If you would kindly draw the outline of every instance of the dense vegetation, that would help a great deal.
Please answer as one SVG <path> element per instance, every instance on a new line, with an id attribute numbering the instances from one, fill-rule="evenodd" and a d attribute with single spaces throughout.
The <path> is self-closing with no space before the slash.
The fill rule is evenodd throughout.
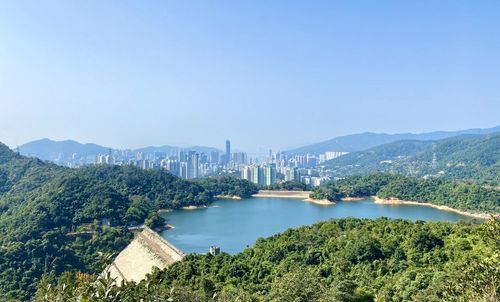
<path id="1" fill-rule="evenodd" d="M 133 235 L 127 230 L 127 226 L 145 223 L 153 227 L 160 227 L 163 221 L 156 211 L 165 208 L 174 209 L 191 205 L 205 205 L 212 202 L 216 193 L 246 194 L 248 189 L 253 187 L 245 182 L 226 178 L 218 180 L 217 185 L 224 189 L 216 192 L 208 184 L 182 180 L 166 172 L 143 170 L 128 166 L 111 166 L 105 165 L 74 169 L 65 168 L 16 154 L 0 143 L 0 226 L 2 233 L 0 240 L 0 300 L 11 298 L 26 300 L 34 291 L 43 274 L 52 273 L 57 276 L 66 271 L 94 272 L 99 269 L 96 265 L 95 258 L 99 252 L 112 253 L 120 250 L 127 245 Z"/>
<path id="2" fill-rule="evenodd" d="M 312 198 L 319 199 L 327 199 L 333 201 L 339 200 L 345 197 L 357 197 L 376 196 L 386 199 L 390 198 L 422 202 L 431 203 L 438 205 L 443 205 L 462 210 L 474 212 L 482 212 L 496 214 L 500 213 L 500 191 L 473 183 L 457 182 L 439 178 L 430 178 L 424 179 L 411 177 L 407 177 L 395 174 L 387 174 L 379 173 L 362 176 L 355 176 L 332 182 L 324 186 L 316 188 L 311 195 Z"/>
<path id="3" fill-rule="evenodd" d="M 263 189 L 266 190 L 273 190 L 298 191 L 306 191 L 311 189 L 310 186 L 301 182 L 293 181 L 283 181 L 285 182 L 278 183 L 268 186 L 264 186 Z"/>
<path id="4" fill-rule="evenodd" d="M 409 176 L 440 175 L 449 179 L 474 180 L 492 184 L 498 186 L 500 182 L 500 133 L 484 135 L 468 135 L 433 141 L 400 141 L 382 145 L 366 150 L 348 154 L 326 162 L 325 166 L 330 169 L 334 176 L 343 177 L 351 175 L 358 175 L 379 172 L 386 172 L 397 173 Z"/>
<path id="5" fill-rule="evenodd" d="M 110 280 L 105 278 L 96 283 L 95 276 L 67 274 L 58 284 L 48 278 L 41 285 L 35 301 L 78 301 L 83 298 L 87 301 L 295 301 L 299 302 L 330 301 L 434 301 L 498 301 L 500 290 L 500 222 L 493 219 L 481 225 L 465 223 L 423 222 L 413 222 L 381 218 L 376 220 L 344 219 L 318 223 L 312 226 L 291 229 L 266 239 L 259 239 L 254 246 L 234 256 L 223 254 L 213 257 L 209 255 L 191 255 L 163 271 L 156 271 L 146 280 L 137 285 L 129 284 L 119 288 Z M 106 300 L 96 295 L 107 295 Z"/>
<path id="6" fill-rule="evenodd" d="M 230 196 L 249 197 L 253 194 L 258 193 L 258 188 L 256 185 L 245 180 L 229 176 L 222 176 L 218 177 L 214 177 L 204 178 L 193 180 L 197 183 L 203 186 L 207 190 L 214 196 Z"/>

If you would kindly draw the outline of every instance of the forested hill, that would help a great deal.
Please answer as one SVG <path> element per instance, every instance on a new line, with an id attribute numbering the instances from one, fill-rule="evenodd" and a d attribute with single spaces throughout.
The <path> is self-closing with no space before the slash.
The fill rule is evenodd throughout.
<path id="1" fill-rule="evenodd" d="M 182 180 L 166 172 L 143 170 L 128 166 L 96 166 L 79 169 L 71 169 L 16 154 L 0 143 L 0 228 L 2 232 L 0 239 L 0 302 L 12 298 L 26 300 L 32 295 L 42 275 L 53 272 L 56 276 L 64 271 L 77 270 L 84 272 L 95 272 L 97 252 L 114 253 L 121 250 L 132 237 L 125 227 L 149 221 L 159 221 L 157 211 L 161 208 L 178 208 L 191 205 L 206 205 L 213 201 L 214 195 L 213 188 L 194 182 Z M 243 180 L 232 180 L 231 185 L 223 186 L 227 191 L 236 185 L 242 194 L 249 194 L 257 189 Z"/>
<path id="2" fill-rule="evenodd" d="M 35 158 L 30 158 L 22 156 L 12 151 L 5 145 L 0 142 L 0 197 L 8 192 L 11 193 L 21 193 L 29 191 L 41 186 L 61 174 L 69 171 L 69 170 L 56 165 L 47 163 Z"/>
<path id="3" fill-rule="evenodd" d="M 492 188 L 488 188 L 474 183 L 459 182 L 438 178 L 430 178 L 424 179 L 386 173 L 379 173 L 367 175 L 350 177 L 336 181 L 331 182 L 323 186 L 315 188 L 311 197 L 318 199 L 327 199 L 333 201 L 339 200 L 345 197 L 356 197 L 377 196 L 381 198 L 388 199 L 393 198 L 397 199 L 442 205 L 461 210 L 473 213 L 479 213 L 500 214 L 500 191 Z"/>
<path id="4" fill-rule="evenodd" d="M 478 135 L 496 133 L 500 132 L 500 126 L 484 129 L 470 129 L 458 131 L 437 131 L 433 132 L 416 134 L 412 133 L 387 134 L 385 133 L 375 133 L 367 132 L 343 136 L 338 137 L 325 141 L 286 151 L 289 153 L 295 154 L 299 153 L 304 154 L 308 153 L 313 154 L 317 154 L 324 153 L 328 151 L 337 151 L 354 152 L 361 151 L 381 145 L 403 140 L 417 140 L 421 141 L 428 140 L 438 140 L 462 135 L 471 134 Z"/>
<path id="5" fill-rule="evenodd" d="M 34 302 L 57 301 L 76 302 L 100 292 L 106 292 L 112 301 L 210 301 L 214 302 L 237 301 L 245 302 L 258 301 L 336 302 L 407 301 L 431 302 L 442 301 L 496 301 L 500 290 L 498 279 L 500 264 L 499 221 L 491 220 L 481 225 L 471 223 L 413 222 L 381 218 L 376 220 L 363 220 L 350 218 L 317 223 L 311 226 L 292 229 L 265 239 L 258 239 L 255 245 L 236 255 L 232 256 L 223 253 L 214 257 L 210 255 L 191 255 L 165 270 L 156 272 L 147 280 L 137 285 L 133 283 L 118 288 L 110 279 L 95 283 L 95 276 L 87 276 L 68 274 L 57 284 L 52 280 L 45 280 Z"/>
<path id="6" fill-rule="evenodd" d="M 441 174 L 446 178 L 490 182 L 494 184 L 500 183 L 500 133 L 484 135 L 468 135 L 433 141 L 401 141 L 383 145 L 363 151 L 351 153 L 326 162 L 325 166 L 333 171 L 335 176 L 345 176 L 371 173 L 376 172 L 389 172 L 415 176 L 422 176 L 432 174 Z"/>

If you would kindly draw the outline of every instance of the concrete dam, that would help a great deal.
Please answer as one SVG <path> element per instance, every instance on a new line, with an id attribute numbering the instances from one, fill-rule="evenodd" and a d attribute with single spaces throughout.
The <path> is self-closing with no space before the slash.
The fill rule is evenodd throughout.
<path id="1" fill-rule="evenodd" d="M 181 260 L 185 257 L 184 253 L 151 229 L 146 227 L 141 231 L 136 233 L 135 237 L 127 247 L 119 253 L 115 260 L 109 265 L 105 272 L 109 272 L 111 277 L 115 279 L 119 285 L 122 281 L 130 281 L 139 282 L 145 278 L 147 273 L 151 273 L 154 267 L 158 267 L 159 269 L 163 269 Z"/>

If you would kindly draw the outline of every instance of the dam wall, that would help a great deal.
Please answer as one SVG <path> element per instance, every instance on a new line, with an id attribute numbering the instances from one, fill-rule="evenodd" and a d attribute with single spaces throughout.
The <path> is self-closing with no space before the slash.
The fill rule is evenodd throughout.
<path id="1" fill-rule="evenodd" d="M 109 272 L 111 277 L 115 279 L 119 285 L 123 281 L 133 281 L 138 282 L 146 278 L 146 274 L 151 273 L 154 267 L 158 267 L 159 269 L 163 269 L 181 260 L 185 257 L 184 253 L 152 230 L 146 227 L 142 231 L 135 234 L 135 237 L 127 247 L 119 253 L 115 260 L 106 268 L 105 273 Z"/>

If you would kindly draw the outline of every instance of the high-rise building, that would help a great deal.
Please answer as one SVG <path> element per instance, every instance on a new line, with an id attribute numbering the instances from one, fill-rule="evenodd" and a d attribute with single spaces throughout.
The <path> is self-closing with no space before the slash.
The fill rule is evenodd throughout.
<path id="1" fill-rule="evenodd" d="M 248 166 L 245 166 L 244 168 L 243 166 L 241 178 L 250 181 L 252 181 L 252 167 Z"/>
<path id="2" fill-rule="evenodd" d="M 286 168 L 285 173 L 285 181 L 300 181 L 300 175 L 298 169 L 296 168 L 288 167 L 290 168 Z"/>
<path id="3" fill-rule="evenodd" d="M 231 151 L 230 140 L 226 140 L 226 152 L 225 157 L 226 163 L 229 163 L 231 159 Z"/>
<path id="4" fill-rule="evenodd" d="M 190 151 L 188 154 L 188 163 L 187 161 L 188 169 L 188 177 L 186 178 L 195 178 L 199 177 L 199 154 L 193 151 Z"/>
<path id="5" fill-rule="evenodd" d="M 210 155 L 210 156 L 209 160 L 211 164 L 212 163 L 218 164 L 220 160 L 220 156 L 218 151 L 212 151 Z"/>
<path id="6" fill-rule="evenodd" d="M 244 152 L 237 152 L 232 154 L 232 160 L 234 163 L 241 164 L 246 164 L 247 162 L 247 154 Z"/>
<path id="7" fill-rule="evenodd" d="M 179 161 L 184 162 L 186 162 L 188 157 L 188 154 L 184 151 L 180 151 L 179 154 Z"/>
<path id="8" fill-rule="evenodd" d="M 180 162 L 176 160 L 162 160 L 161 165 L 161 166 L 172 174 L 178 176 L 180 176 Z"/>
<path id="9" fill-rule="evenodd" d="M 255 184 L 259 185 L 263 185 L 264 181 L 264 177 L 263 173 L 262 168 L 257 165 L 256 165 L 252 167 L 251 172 L 251 181 Z"/>
<path id="10" fill-rule="evenodd" d="M 154 151 L 153 154 L 155 160 L 160 160 L 166 158 L 167 156 L 166 152 L 160 151 Z"/>
<path id="11" fill-rule="evenodd" d="M 188 178 L 188 166 L 187 162 L 180 162 L 180 177 L 186 179 Z"/>
<path id="12" fill-rule="evenodd" d="M 208 162 L 208 157 L 205 153 L 201 152 L 203 153 L 200 153 L 199 158 L 199 162 L 200 164 L 204 164 Z"/>
<path id="13" fill-rule="evenodd" d="M 274 165 L 272 164 L 269 165 L 264 168 L 265 184 L 267 186 L 269 186 L 274 184 L 276 179 L 276 169 Z"/>

